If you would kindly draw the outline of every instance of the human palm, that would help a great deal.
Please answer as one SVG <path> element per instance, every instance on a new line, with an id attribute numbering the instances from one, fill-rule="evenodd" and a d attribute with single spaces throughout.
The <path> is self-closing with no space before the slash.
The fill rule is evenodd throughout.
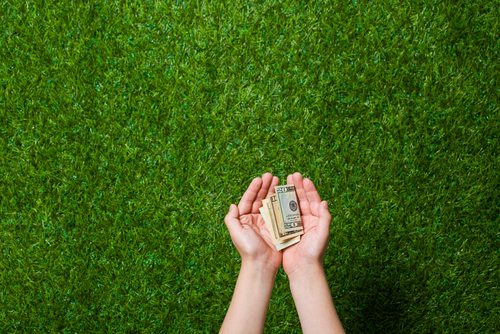
<path id="1" fill-rule="evenodd" d="M 272 244 L 270 234 L 258 209 L 262 206 L 262 200 L 274 192 L 274 188 L 279 182 L 278 177 L 274 177 L 269 173 L 265 173 L 263 177 L 254 179 L 243 196 L 238 206 L 232 205 L 229 212 L 226 217 L 225 221 L 230 233 L 232 239 L 242 258 L 242 261 L 255 261 L 271 268 L 277 270 L 281 264 L 282 258 L 282 252 L 276 250 L 275 246 Z"/>
<path id="2" fill-rule="evenodd" d="M 328 242 L 330 221 L 331 221 L 331 216 L 321 200 L 319 195 L 313 183 L 308 179 L 303 179 L 301 173 L 296 173 L 287 177 L 287 184 L 294 184 L 297 194 L 304 230 L 304 235 L 302 235 L 300 242 L 288 248 L 283 251 L 283 266 L 286 273 L 290 275 L 298 269 L 307 266 L 322 263 Z"/>

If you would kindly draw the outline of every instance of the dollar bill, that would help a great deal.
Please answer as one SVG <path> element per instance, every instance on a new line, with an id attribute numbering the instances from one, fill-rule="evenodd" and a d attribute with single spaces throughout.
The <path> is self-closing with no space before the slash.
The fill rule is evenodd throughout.
<path id="1" fill-rule="evenodd" d="M 271 223 L 275 229 L 278 241 L 283 241 L 290 238 L 295 237 L 304 233 L 303 229 L 291 231 L 284 231 L 283 227 L 280 213 L 277 201 L 277 196 L 278 195 L 274 194 L 269 197 L 269 199 L 265 201 L 266 205 L 265 206 L 266 213 Z"/>
<path id="2" fill-rule="evenodd" d="M 259 209 L 268 229 L 268 230 L 270 234 L 272 243 L 276 245 L 280 243 L 278 240 L 279 238 L 277 228 L 271 221 L 266 211 L 268 199 L 262 201 L 263 207 L 259 208 Z"/>
<path id="3" fill-rule="evenodd" d="M 291 239 L 288 239 L 282 242 L 277 241 L 274 237 L 273 228 L 270 223 L 266 213 L 264 207 L 259 208 L 259 209 L 267 227 L 270 232 L 271 238 L 272 241 L 278 251 L 297 243 L 300 242 L 300 236 L 295 237 Z"/>
<path id="4" fill-rule="evenodd" d="M 275 245 L 278 251 L 293 245 L 299 242 L 300 242 L 300 236 L 298 236 L 293 238 L 276 245 Z"/>
<path id="5" fill-rule="evenodd" d="M 303 229 L 303 226 L 300 214 L 299 208 L 294 185 L 285 185 L 281 186 L 275 186 L 276 197 L 277 201 L 277 205 L 281 216 L 282 228 L 284 232 L 289 232 Z"/>

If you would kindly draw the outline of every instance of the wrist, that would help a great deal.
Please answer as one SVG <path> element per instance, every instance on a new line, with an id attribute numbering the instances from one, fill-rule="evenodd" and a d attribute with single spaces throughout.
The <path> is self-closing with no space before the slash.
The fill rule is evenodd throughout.
<path id="1" fill-rule="evenodd" d="M 272 278 L 273 282 L 275 276 L 277 272 L 277 268 L 275 268 L 269 264 L 254 260 L 242 260 L 242 263 L 240 271 L 246 273 L 261 277 L 264 279 Z"/>
<path id="2" fill-rule="evenodd" d="M 294 269 L 294 271 L 288 274 L 288 276 L 291 285 L 295 282 L 301 282 L 309 280 L 316 280 L 314 279 L 325 277 L 322 263 L 318 262 L 313 263 L 305 264 L 298 267 Z"/>

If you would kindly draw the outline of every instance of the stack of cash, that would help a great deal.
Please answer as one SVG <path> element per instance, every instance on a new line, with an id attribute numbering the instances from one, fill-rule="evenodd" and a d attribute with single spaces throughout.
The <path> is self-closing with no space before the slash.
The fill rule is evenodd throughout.
<path id="1" fill-rule="evenodd" d="M 275 193 L 262 201 L 263 205 L 260 210 L 262 216 L 270 233 L 272 241 L 278 251 L 297 243 L 300 241 L 300 235 L 304 234 L 303 227 L 294 185 L 275 186 Z"/>

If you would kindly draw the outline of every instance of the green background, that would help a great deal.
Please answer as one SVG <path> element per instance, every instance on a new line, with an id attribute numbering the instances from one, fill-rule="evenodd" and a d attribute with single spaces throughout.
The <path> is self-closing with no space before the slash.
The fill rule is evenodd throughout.
<path id="1" fill-rule="evenodd" d="M 336 309 L 348 333 L 492 333 L 500 331 L 500 231 L 499 141 L 500 125 L 500 1 L 169 1 L 30 1 L 8 0 L 0 2 L 0 331 L 117 332 L 216 332 L 220 327 L 231 298 L 241 261 L 222 220 L 231 203 L 237 203 L 251 180 L 269 171 L 283 179 L 297 171 L 314 181 L 323 200 L 328 200 L 333 219 L 325 269 Z M 285 273 L 279 269 L 267 316 L 264 332 L 298 333 L 302 332 Z"/>

